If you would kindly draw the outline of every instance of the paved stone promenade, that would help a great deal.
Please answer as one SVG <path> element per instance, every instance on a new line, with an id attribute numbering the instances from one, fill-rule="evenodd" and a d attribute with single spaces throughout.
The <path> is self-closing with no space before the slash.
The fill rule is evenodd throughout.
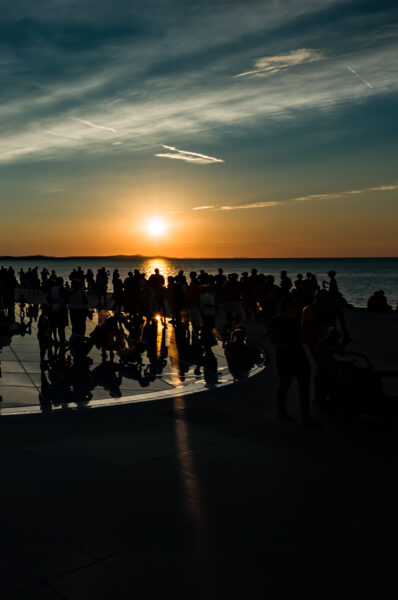
<path id="1" fill-rule="evenodd" d="M 396 558 L 398 542 L 396 468 L 398 453 L 394 434 L 362 427 L 346 429 L 326 423 L 322 431 L 304 430 L 299 425 L 276 422 L 273 400 L 275 380 L 270 369 L 249 380 L 208 393 L 110 409 L 5 418 L 0 419 L 1 483 L 1 597 L 32 600 L 107 598 L 292 598 L 396 598 L 398 589 Z"/>
<path id="2" fill-rule="evenodd" d="M 271 347 L 265 343 L 271 366 L 244 382 L 183 397 L 176 388 L 170 397 L 151 402 L 80 411 L 59 410 L 49 414 L 0 417 L 1 476 L 0 501 L 1 540 L 0 597 L 29 600 L 139 598 L 227 599 L 231 598 L 396 599 L 398 591 L 396 560 L 398 547 L 396 466 L 398 458 L 396 432 L 362 420 L 348 427 L 323 419 L 321 431 L 304 429 L 299 423 L 295 388 L 289 395 L 288 409 L 296 417 L 296 423 L 281 423 L 275 419 L 275 391 L 277 384 Z"/>

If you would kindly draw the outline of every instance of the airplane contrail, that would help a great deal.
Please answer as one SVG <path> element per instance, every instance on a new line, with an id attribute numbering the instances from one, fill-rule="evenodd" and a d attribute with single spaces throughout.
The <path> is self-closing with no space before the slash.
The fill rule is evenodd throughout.
<path id="1" fill-rule="evenodd" d="M 182 155 L 190 156 L 194 157 L 208 160 L 214 162 L 225 162 L 221 159 L 194 152 L 177 149 L 178 148 L 174 147 L 162 144 L 162 147 Z"/>
<path id="2" fill-rule="evenodd" d="M 367 81 L 358 74 L 352 67 L 348 66 L 347 65 L 347 69 L 352 73 L 361 81 L 368 87 L 371 89 L 374 89 L 374 86 Z"/>

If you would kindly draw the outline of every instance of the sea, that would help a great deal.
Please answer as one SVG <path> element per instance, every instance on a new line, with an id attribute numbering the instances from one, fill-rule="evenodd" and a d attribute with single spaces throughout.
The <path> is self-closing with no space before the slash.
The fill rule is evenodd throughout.
<path id="1" fill-rule="evenodd" d="M 136 269 L 149 274 L 157 267 L 164 276 L 175 275 L 181 270 L 188 276 L 191 271 L 199 271 L 203 269 L 210 274 L 216 273 L 218 268 L 222 268 L 225 273 L 242 273 L 255 268 L 261 273 L 274 275 L 278 283 L 281 270 L 286 270 L 293 281 L 298 273 L 304 274 L 311 272 L 317 275 L 320 284 L 328 280 L 327 271 L 336 270 L 339 289 L 349 303 L 357 307 L 366 307 L 368 298 L 377 290 L 383 289 L 391 306 L 395 309 L 398 304 L 398 258 L 268 258 L 192 259 L 146 258 L 131 259 L 130 258 L 57 258 L 0 260 L 0 265 L 7 267 L 11 265 L 17 273 L 22 267 L 25 271 L 30 267 L 46 268 L 50 271 L 54 269 L 57 274 L 67 279 L 71 271 L 79 265 L 85 271 L 90 268 L 95 274 L 98 268 L 103 267 L 111 274 L 117 268 L 122 278 L 126 277 L 129 271 Z"/>

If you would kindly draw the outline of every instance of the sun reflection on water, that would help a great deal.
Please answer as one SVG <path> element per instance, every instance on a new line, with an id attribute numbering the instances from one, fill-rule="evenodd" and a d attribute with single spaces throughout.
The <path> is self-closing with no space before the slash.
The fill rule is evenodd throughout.
<path id="1" fill-rule="evenodd" d="M 141 265 L 141 270 L 144 271 L 148 278 L 153 273 L 156 268 L 159 269 L 160 272 L 165 278 L 167 281 L 167 277 L 175 274 L 175 269 L 170 261 L 162 258 L 151 258 L 144 261 Z"/>

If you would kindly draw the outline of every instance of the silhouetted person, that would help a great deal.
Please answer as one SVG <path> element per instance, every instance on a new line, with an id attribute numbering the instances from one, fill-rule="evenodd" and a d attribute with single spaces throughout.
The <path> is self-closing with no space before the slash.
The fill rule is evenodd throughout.
<path id="1" fill-rule="evenodd" d="M 235 323 L 239 322 L 242 317 L 241 290 L 241 286 L 238 278 L 238 274 L 233 273 L 228 276 L 228 278 L 222 290 L 222 300 L 226 313 L 227 323 L 229 327 L 235 322 Z"/>
<path id="2" fill-rule="evenodd" d="M 216 357 L 214 353 L 210 347 L 207 347 L 204 354 L 202 362 L 203 366 L 203 373 L 205 381 L 208 387 L 214 387 L 218 382 L 218 362 Z"/>
<path id="3" fill-rule="evenodd" d="M 185 275 L 183 270 L 180 270 L 175 278 L 175 282 L 179 284 L 185 284 L 187 283 Z"/>
<path id="4" fill-rule="evenodd" d="M 203 328 L 204 330 L 203 334 L 206 341 L 204 342 L 206 346 L 208 341 L 212 336 L 212 332 L 215 326 L 216 311 L 215 298 L 215 290 L 213 286 L 209 285 L 205 288 L 204 292 L 200 298 L 200 303 L 203 320 L 204 324 Z"/>
<path id="5" fill-rule="evenodd" d="M 280 288 L 284 291 L 291 291 L 289 290 L 293 287 L 292 284 L 291 280 L 288 276 L 286 270 L 282 270 L 280 274 L 281 279 L 280 284 Z"/>
<path id="6" fill-rule="evenodd" d="M 237 381 L 243 378 L 247 377 L 253 364 L 253 354 L 247 342 L 245 329 L 238 325 L 231 333 L 229 339 L 224 346 L 225 355 L 229 369 L 235 380 Z"/>
<path id="7" fill-rule="evenodd" d="M 388 312 L 392 311 L 392 307 L 388 304 L 387 299 L 383 290 L 379 290 L 374 292 L 374 293 L 369 299 L 367 303 L 367 307 L 369 311 L 374 312 Z"/>
<path id="8" fill-rule="evenodd" d="M 63 283 L 63 277 L 58 277 L 54 285 L 50 289 L 48 295 L 48 302 L 50 310 L 50 328 L 51 334 L 54 340 L 57 340 L 57 334 L 58 336 L 58 340 L 61 345 L 65 345 L 65 328 L 68 324 L 67 299 L 67 293 Z"/>
<path id="9" fill-rule="evenodd" d="M 148 285 L 152 288 L 155 294 L 156 299 L 157 307 L 161 315 L 164 315 L 164 286 L 165 280 L 163 275 L 161 275 L 158 268 L 156 268 L 153 274 L 152 273 L 148 280 Z"/>
<path id="10" fill-rule="evenodd" d="M 92 294 L 94 291 L 94 274 L 92 270 L 90 269 L 88 269 L 86 275 L 87 286 L 87 290 L 88 294 Z"/>
<path id="11" fill-rule="evenodd" d="M 180 323 L 182 318 L 186 316 L 188 305 L 188 288 L 186 284 L 186 279 L 181 270 L 179 274 L 175 279 L 173 289 L 174 306 L 176 323 Z"/>
<path id="12" fill-rule="evenodd" d="M 202 292 L 202 288 L 197 277 L 197 273 L 193 271 L 190 274 L 190 283 L 188 289 L 188 298 L 189 302 L 190 318 L 194 332 L 198 332 L 201 325 L 200 299 Z"/>
<path id="13" fill-rule="evenodd" d="M 298 275 L 297 273 L 297 278 L 294 283 L 295 288 L 299 291 L 302 285 L 303 279 L 303 275 L 299 273 Z"/>
<path id="14" fill-rule="evenodd" d="M 310 353 L 316 362 L 315 385 L 315 398 L 314 403 L 323 408 L 327 397 L 332 365 L 332 351 L 336 347 L 339 340 L 339 334 L 335 328 L 336 313 L 330 308 L 330 301 L 328 292 L 320 288 L 317 292 L 313 303 L 303 309 L 301 321 L 302 339 L 304 346 Z"/>
<path id="15" fill-rule="evenodd" d="M 127 278 L 126 277 L 123 284 L 124 292 L 124 307 L 126 311 L 132 315 L 135 315 L 137 311 L 138 293 L 138 287 L 136 279 L 133 277 L 133 273 L 129 270 Z"/>
<path id="16" fill-rule="evenodd" d="M 117 270 L 116 271 L 116 276 L 114 271 L 113 278 L 113 292 L 112 296 L 114 301 L 114 305 L 113 308 L 116 313 L 120 313 L 122 311 L 124 300 L 124 286 L 122 281 Z"/>
<path id="17" fill-rule="evenodd" d="M 41 272 L 41 286 L 43 291 L 46 291 L 47 289 L 47 284 L 49 273 L 48 269 L 44 267 L 43 268 Z"/>
<path id="18" fill-rule="evenodd" d="M 258 289 L 257 291 L 258 281 L 258 271 L 254 267 L 251 271 L 251 274 L 248 278 L 247 283 L 248 287 L 247 290 L 248 294 L 247 303 L 247 318 L 249 319 L 252 314 L 256 319 L 258 310 L 257 299 L 257 295 Z"/>
<path id="19" fill-rule="evenodd" d="M 330 297 L 334 299 L 338 299 L 340 296 L 336 279 L 336 273 L 333 269 L 328 272 L 328 275 L 330 279 L 328 286 L 328 291 L 330 295 Z"/>
<path id="20" fill-rule="evenodd" d="M 198 280 L 200 284 L 200 285 L 204 285 L 208 283 L 209 276 L 208 275 L 205 271 L 204 269 L 201 269 L 198 276 Z"/>
<path id="21" fill-rule="evenodd" d="M 107 292 L 108 276 L 106 272 L 104 266 L 98 270 L 96 277 L 96 290 L 98 297 L 98 306 L 107 306 Z"/>
<path id="22" fill-rule="evenodd" d="M 50 361 L 52 358 L 52 345 L 50 333 L 50 323 L 48 305 L 43 303 L 41 306 L 41 314 L 38 320 L 37 328 L 38 332 L 37 335 L 39 343 L 40 351 L 40 363 L 41 369 L 45 368 L 46 362 L 45 364 L 46 354 L 47 354 Z"/>
<path id="23" fill-rule="evenodd" d="M 74 279 L 72 282 L 71 292 L 69 300 L 70 315 L 72 328 L 72 332 L 83 336 L 85 335 L 86 327 L 87 310 L 88 300 L 86 295 L 82 287 L 82 281 L 79 279 Z"/>
<path id="24" fill-rule="evenodd" d="M 310 423 L 310 366 L 301 342 L 300 318 L 299 303 L 289 294 L 281 302 L 279 306 L 279 314 L 272 322 L 270 328 L 271 338 L 276 348 L 276 365 L 279 378 L 279 385 L 277 393 L 278 417 L 289 421 L 294 419 L 286 412 L 285 402 L 287 394 L 295 377 L 298 382 L 302 422 L 306 425 Z"/>

